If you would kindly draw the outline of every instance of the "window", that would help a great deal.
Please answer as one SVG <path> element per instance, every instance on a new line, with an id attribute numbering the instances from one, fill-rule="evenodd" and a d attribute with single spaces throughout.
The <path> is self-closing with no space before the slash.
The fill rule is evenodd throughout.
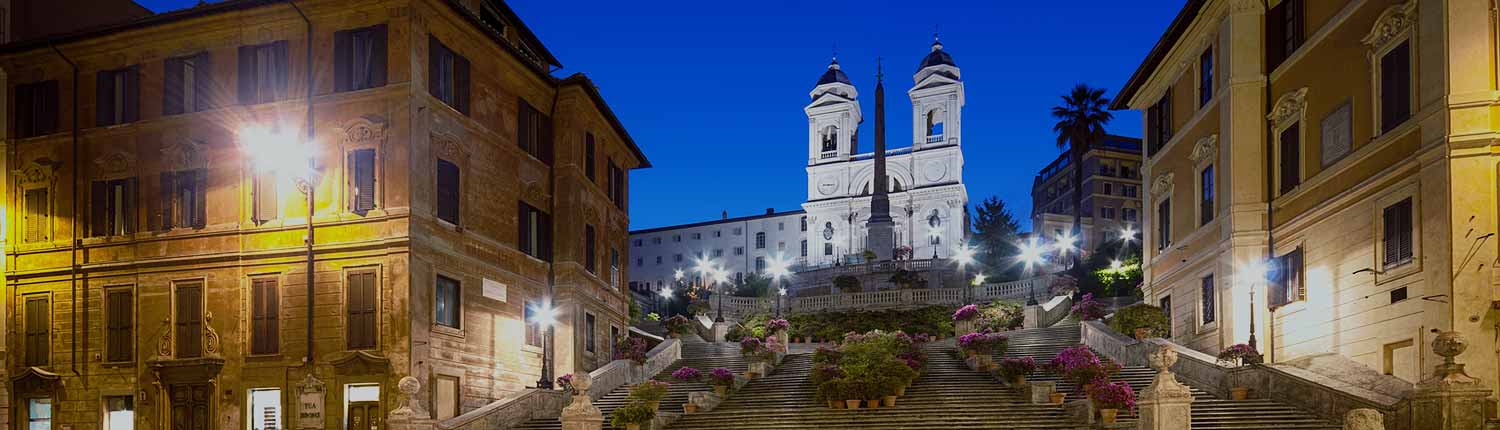
<path id="1" fill-rule="evenodd" d="M 766 245 L 766 236 L 764 232 L 757 232 L 755 235 L 755 249 L 764 249 Z"/>
<path id="2" fill-rule="evenodd" d="M 833 244 L 829 243 L 824 243 L 823 255 L 828 256 L 832 256 L 834 253 L 834 249 Z"/>
<path id="3" fill-rule="evenodd" d="M 1147 157 L 1151 156 L 1163 147 L 1171 138 L 1173 134 L 1172 128 L 1171 101 L 1171 92 L 1169 88 L 1166 93 L 1153 105 L 1148 108 L 1146 113 L 1147 131 Z"/>
<path id="4" fill-rule="evenodd" d="M 637 247 L 641 247 L 642 245 L 642 240 L 638 239 L 636 239 L 631 242 L 633 242 L 633 246 Z"/>
<path id="5" fill-rule="evenodd" d="M 461 327 L 461 287 L 460 282 L 442 275 L 438 275 L 435 282 L 434 319 L 437 324 L 457 329 Z"/>
<path id="6" fill-rule="evenodd" d="M 737 227 L 733 229 L 733 235 L 738 236 L 742 235 L 743 233 L 743 229 L 739 227 Z"/>
<path id="7" fill-rule="evenodd" d="M 713 257 L 722 257 L 724 253 L 723 249 L 714 249 L 712 253 Z"/>
<path id="8" fill-rule="evenodd" d="M 682 262 L 684 259 L 684 255 L 679 253 L 674 255 L 674 262 Z"/>
<path id="9" fill-rule="evenodd" d="M 16 86 L 15 119 L 15 134 L 17 138 L 26 138 L 50 134 L 57 131 L 58 123 L 58 82 L 54 80 L 44 81 Z"/>
<path id="10" fill-rule="evenodd" d="M 617 248 L 611 247 L 610 252 L 610 266 L 611 270 L 610 277 L 610 286 L 613 288 L 618 289 L 620 277 L 620 255 Z"/>
<path id="11" fill-rule="evenodd" d="M 253 214 L 253 222 L 262 223 L 278 218 L 278 204 L 277 177 L 274 171 L 266 169 L 256 171 L 252 180 Z"/>
<path id="12" fill-rule="evenodd" d="M 777 250 L 780 251 L 784 251 L 786 246 L 784 241 L 778 241 L 777 244 Z"/>
<path id="13" fill-rule="evenodd" d="M 660 237 L 653 237 L 652 240 L 653 245 L 659 245 L 663 242 L 662 241 Z"/>
<path id="14" fill-rule="evenodd" d="M 1132 185 L 1122 185 L 1122 196 L 1133 198 L 1137 196 L 1137 190 L 1136 186 Z"/>
<path id="15" fill-rule="evenodd" d="M 241 46 L 238 51 L 238 99 L 241 104 L 255 104 L 271 102 L 285 98 L 287 94 L 288 80 L 288 42 L 283 40 L 261 45 Z"/>
<path id="16" fill-rule="evenodd" d="M 434 411 L 438 420 L 448 419 L 459 415 L 461 400 L 461 389 L 459 377 L 438 374 L 434 375 L 433 392 Z"/>
<path id="17" fill-rule="evenodd" d="M 182 228 L 203 228 L 206 224 L 206 195 L 208 175 L 205 168 L 173 172 L 162 172 L 160 190 L 170 190 L 161 194 L 161 229 Z"/>
<path id="18" fill-rule="evenodd" d="M 586 270 L 590 273 L 597 273 L 596 242 L 596 232 L 594 226 L 590 225 L 585 225 L 585 236 L 584 265 Z"/>
<path id="19" fill-rule="evenodd" d="M 1300 183 L 1300 122 L 1296 122 L 1280 132 L 1278 151 L 1279 187 L 1280 194 L 1288 193 L 1297 187 Z"/>
<path id="20" fill-rule="evenodd" d="M 282 424 L 281 390 L 277 388 L 259 388 L 249 390 L 248 395 L 249 409 L 246 414 L 250 430 L 274 430 L 283 428 Z"/>
<path id="21" fill-rule="evenodd" d="M 37 242 L 46 241 L 50 236 L 50 202 L 47 188 L 25 190 L 25 219 L 24 225 L 26 242 Z"/>
<path id="22" fill-rule="evenodd" d="M 1157 226 L 1156 237 L 1158 244 L 1158 250 L 1165 250 L 1171 243 L 1171 211 L 1170 198 L 1162 200 L 1158 205 L 1157 212 Z"/>
<path id="23" fill-rule="evenodd" d="M 50 398 L 32 398 L 27 400 L 27 409 L 26 413 L 28 430 L 51 430 L 52 416 L 52 402 Z"/>
<path id="24" fill-rule="evenodd" d="M 1115 219 L 1115 208 L 1111 207 L 1100 207 L 1100 216 L 1105 219 Z"/>
<path id="25" fill-rule="evenodd" d="M 1122 208 L 1122 220 L 1129 221 L 1136 221 L 1138 218 L 1137 209 L 1133 208 Z"/>
<path id="26" fill-rule="evenodd" d="M 111 396 L 103 398 L 103 402 L 105 407 L 103 422 L 104 423 L 103 430 L 134 430 L 134 423 L 133 398 L 130 396 Z"/>
<path id="27" fill-rule="evenodd" d="M 778 231 L 784 231 L 785 229 L 784 222 L 778 222 Z"/>
<path id="28" fill-rule="evenodd" d="M 1213 323 L 1216 319 L 1215 310 L 1215 306 L 1217 302 L 1214 276 L 1211 274 L 1202 278 L 1200 282 L 1200 297 L 1201 295 L 1200 308 L 1201 324 L 1205 325 Z"/>
<path id="29" fill-rule="evenodd" d="M 1199 103 L 1200 107 L 1208 104 L 1212 99 L 1214 95 L 1214 61 L 1213 48 L 1209 47 L 1200 55 L 1198 73 L 1199 85 Z"/>
<path id="30" fill-rule="evenodd" d="M 661 265 L 663 261 L 663 257 L 659 255 L 655 257 L 655 264 L 657 265 Z"/>
<path id="31" fill-rule="evenodd" d="M 50 333 L 50 308 L 48 296 L 43 295 L 38 295 L 25 298 L 25 348 L 24 365 L 29 366 L 44 366 L 49 363 Z"/>
<path id="32" fill-rule="evenodd" d="M 754 264 L 754 269 L 756 273 L 760 273 L 765 271 L 766 266 L 766 262 L 764 257 L 755 257 Z"/>
<path id="33" fill-rule="evenodd" d="M 1384 269 L 1388 269 L 1408 264 L 1414 260 L 1413 204 L 1410 196 L 1398 202 L 1386 207 L 1382 211 L 1382 265 Z"/>
<path id="34" fill-rule="evenodd" d="M 1379 83 L 1380 93 L 1379 97 L 1380 129 L 1382 133 L 1389 132 L 1410 118 L 1412 107 L 1412 65 L 1410 55 L 1410 40 L 1402 42 L 1383 55 L 1380 59 Z"/>
<path id="35" fill-rule="evenodd" d="M 673 242 L 676 243 L 680 243 L 683 237 L 679 234 L 674 234 L 673 237 Z"/>
<path id="36" fill-rule="evenodd" d="M 595 165 L 596 149 L 595 136 L 590 132 L 585 132 L 585 154 L 583 167 L 586 177 L 592 182 L 596 182 L 596 169 Z"/>
<path id="37" fill-rule="evenodd" d="M 713 237 L 717 238 L 722 237 L 722 231 L 720 230 L 715 230 L 713 233 Z"/>
<path id="38" fill-rule="evenodd" d="M 518 131 L 517 143 L 522 150 L 533 157 L 549 165 L 552 163 L 552 147 L 551 122 L 547 115 L 539 111 L 523 99 L 518 99 L 517 123 Z"/>
<path id="39" fill-rule="evenodd" d="M 378 297 L 378 289 L 375 271 L 364 270 L 347 273 L 347 294 L 346 300 L 347 326 L 346 340 L 349 349 L 363 349 L 376 348 L 378 341 L 378 324 L 376 312 Z"/>
<path id="40" fill-rule="evenodd" d="M 541 325 L 535 322 L 536 311 L 538 304 L 534 302 L 527 302 L 524 311 L 524 323 L 526 327 L 525 338 L 525 345 L 529 346 L 540 347 L 543 336 Z"/>
<path id="41" fill-rule="evenodd" d="M 808 217 L 804 216 L 800 218 L 800 231 L 804 231 L 803 232 L 807 231 L 807 218 Z"/>
<path id="42" fill-rule="evenodd" d="M 1103 194 L 1108 195 L 1113 195 L 1113 184 L 1106 182 L 1102 184 L 1102 190 Z"/>
<path id="43" fill-rule="evenodd" d="M 691 234 L 691 239 L 696 240 L 701 240 L 701 233 L 697 232 Z"/>
<path id="44" fill-rule="evenodd" d="M 1169 295 L 1160 298 L 1159 302 L 1159 306 L 1166 318 L 1167 322 L 1167 332 L 1164 337 L 1168 339 L 1172 338 L 1173 322 L 1173 318 L 1171 302 L 1171 296 Z"/>
<path id="45" fill-rule="evenodd" d="M 643 267 L 644 261 L 644 259 L 638 257 L 636 260 L 636 266 L 639 267 Z"/>
<path id="46" fill-rule="evenodd" d="M 1273 70 L 1294 53 L 1304 41 L 1304 13 L 1303 0 L 1286 0 L 1267 11 L 1266 26 L 1267 70 Z"/>
<path id="47" fill-rule="evenodd" d="M 106 330 L 105 354 L 107 362 L 125 362 L 132 361 L 134 336 L 133 331 L 133 315 L 134 305 L 129 287 L 119 287 L 106 290 L 105 294 Z"/>
<path id="48" fill-rule="evenodd" d="M 1200 171 L 1199 190 L 1200 200 L 1199 205 L 1200 225 L 1205 225 L 1213 220 L 1215 215 L 1214 186 L 1214 170 L 1213 165 L 1209 165 Z"/>
<path id="49" fill-rule="evenodd" d="M 386 84 L 386 64 L 387 60 L 386 25 L 382 24 L 369 27 L 338 31 L 334 35 L 334 56 L 335 92 L 341 92 L 380 87 Z"/>
<path id="50" fill-rule="evenodd" d="M 375 164 L 375 149 L 371 148 L 350 150 L 348 156 L 349 182 L 348 186 L 351 194 L 351 198 L 349 203 L 350 211 L 357 214 L 364 215 L 375 208 L 375 187 L 376 179 Z"/>
<path id="51" fill-rule="evenodd" d="M 429 63 L 428 90 L 432 96 L 465 115 L 469 115 L 469 61 L 464 57 L 450 50 L 435 37 L 429 35 Z"/>
<path id="52" fill-rule="evenodd" d="M 734 247 L 734 254 L 732 255 L 739 256 L 744 254 L 744 247 Z"/>
<path id="53" fill-rule="evenodd" d="M 440 158 L 437 162 L 436 181 L 436 218 L 455 226 L 460 225 L 461 203 L 461 179 L 459 167 L 452 162 Z"/>
<path id="54" fill-rule="evenodd" d="M 821 152 L 833 152 L 837 151 L 838 130 L 836 126 L 831 126 L 825 127 L 821 135 Z"/>
<path id="55" fill-rule="evenodd" d="M 171 115 L 201 111 L 210 108 L 213 89 L 210 56 L 205 52 L 190 56 L 171 58 L 164 60 L 163 87 L 163 115 Z"/>
<path id="56" fill-rule="evenodd" d="M 610 195 L 617 208 L 622 209 L 626 209 L 626 177 L 623 169 L 616 165 L 612 159 L 608 163 L 608 172 L 610 180 Z"/>
<path id="57" fill-rule="evenodd" d="M 1275 258 L 1268 271 L 1268 297 L 1269 307 L 1273 310 L 1287 304 L 1305 299 L 1305 290 L 1303 282 L 1303 249 L 1299 247 L 1290 252 Z"/>
<path id="58" fill-rule="evenodd" d="M 800 257 L 808 257 L 808 243 L 805 239 L 801 241 L 800 248 Z"/>
<path id="59" fill-rule="evenodd" d="M 551 252 L 552 232 L 550 215 L 523 202 L 518 202 L 520 209 L 519 235 L 522 252 L 535 258 L 545 261 L 551 261 Z"/>
<path id="60" fill-rule="evenodd" d="M 93 181 L 91 189 L 90 216 L 90 233 L 95 237 L 128 235 L 134 232 L 135 218 L 135 199 L 137 182 L 135 178 L 101 181 Z"/>
<path id="61" fill-rule="evenodd" d="M 585 313 L 585 338 L 586 336 L 585 347 L 587 352 L 592 353 L 596 352 L 596 317 L 591 313 Z"/>
<path id="62" fill-rule="evenodd" d="M 274 354 L 279 352 L 279 287 L 277 278 L 273 277 L 255 278 L 251 282 L 251 354 Z"/>
<path id="63" fill-rule="evenodd" d="M 610 342 L 609 344 L 611 348 L 610 357 L 615 357 L 617 346 L 620 342 L 620 335 L 621 331 L 619 327 L 612 325 L 610 327 Z M 661 281 L 658 281 L 658 287 L 660 287 Z"/>
<path id="64" fill-rule="evenodd" d="M 195 281 L 175 285 L 174 294 L 174 314 L 175 358 L 195 358 L 202 356 L 202 343 L 204 335 L 203 322 L 203 314 L 204 300 L 202 283 Z"/>
<path id="65" fill-rule="evenodd" d="M 133 122 L 139 119 L 139 75 L 137 67 L 132 66 L 121 69 L 101 71 L 96 74 L 96 105 L 95 126 L 108 126 Z"/>

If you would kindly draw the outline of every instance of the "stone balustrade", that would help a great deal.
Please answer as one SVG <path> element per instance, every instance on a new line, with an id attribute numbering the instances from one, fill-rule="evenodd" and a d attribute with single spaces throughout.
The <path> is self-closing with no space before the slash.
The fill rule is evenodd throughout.
<path id="1" fill-rule="evenodd" d="M 983 303 L 998 299 L 1024 301 L 1033 293 L 1044 296 L 1049 295 L 1053 276 L 1047 275 L 1038 277 L 1009 282 L 985 284 L 963 288 L 937 288 L 892 290 L 780 298 L 781 312 L 786 315 L 854 310 L 902 309 L 936 305 L 957 306 L 965 304 L 965 289 L 970 290 L 972 302 Z M 724 316 L 739 319 L 750 315 L 771 313 L 775 311 L 778 298 L 736 297 L 726 296 L 707 299 L 711 309 L 708 315 L 715 315 L 722 305 Z M 1058 319 L 1068 314 L 1064 305 L 1060 316 L 1048 315 Z"/>

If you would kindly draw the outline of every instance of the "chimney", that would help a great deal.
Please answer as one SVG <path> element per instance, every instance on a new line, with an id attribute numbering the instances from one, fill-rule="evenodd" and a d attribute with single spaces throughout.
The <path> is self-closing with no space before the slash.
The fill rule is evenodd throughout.
<path id="1" fill-rule="evenodd" d="M 774 214 L 774 208 L 767 208 L 766 210 L 766 214 L 769 215 Z"/>
<path id="2" fill-rule="evenodd" d="M 721 211 L 721 219 L 727 220 L 727 210 L 723 210 L 725 211 Z"/>

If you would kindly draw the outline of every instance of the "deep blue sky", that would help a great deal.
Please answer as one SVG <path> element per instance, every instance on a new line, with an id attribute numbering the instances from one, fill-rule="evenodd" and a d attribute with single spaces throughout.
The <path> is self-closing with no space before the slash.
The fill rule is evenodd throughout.
<path id="1" fill-rule="evenodd" d="M 852 0 L 724 2 L 693 0 L 627 1 L 611 0 L 509 0 L 511 6 L 565 66 L 558 76 L 580 71 L 590 75 L 655 167 L 632 172 L 632 229 L 708 220 L 726 210 L 733 216 L 799 208 L 806 195 L 806 118 L 802 110 L 835 45 L 842 65 L 860 91 L 866 117 L 861 135 L 872 136 L 875 56 L 886 58 L 888 141 L 893 147 L 906 146 L 911 132 L 910 105 L 905 93 L 936 27 L 967 82 L 964 121 L 965 180 L 972 205 L 989 196 L 1000 196 L 1029 229 L 1030 187 L 1034 174 L 1058 155 L 1049 110 L 1066 90 L 1079 81 L 1107 88 L 1113 97 L 1183 4 L 1183 0 L 939 1 Z M 1141 134 L 1139 114 L 1119 111 L 1109 130 L 1134 137 Z M 198 0 L 136 0 L 156 12 L 191 6 Z M 861 142 L 867 152 L 874 141 L 869 136 Z"/>

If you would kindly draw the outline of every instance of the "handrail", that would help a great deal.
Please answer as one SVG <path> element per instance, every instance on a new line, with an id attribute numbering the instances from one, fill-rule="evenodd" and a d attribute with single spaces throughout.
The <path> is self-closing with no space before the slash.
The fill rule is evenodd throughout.
<path id="1" fill-rule="evenodd" d="M 442 430 L 488 430 L 500 428 L 511 428 L 532 419 L 558 416 L 570 397 L 561 390 L 526 389 L 516 396 L 495 401 L 463 414 L 435 423 L 435 428 Z"/>
<path id="2" fill-rule="evenodd" d="M 1032 294 L 1049 294 L 1053 274 L 1009 282 L 992 283 L 962 288 L 943 288 L 891 290 L 780 298 L 783 314 L 800 314 L 833 311 L 913 308 L 935 305 L 955 306 L 964 304 L 965 288 L 969 289 L 974 302 L 987 302 L 993 300 L 1024 300 Z M 710 309 L 717 311 L 721 305 L 725 315 L 740 318 L 755 314 L 771 313 L 777 304 L 777 298 L 725 296 L 721 299 L 709 300 Z M 870 265 L 891 264 L 910 264 L 914 261 L 874 263 L 856 266 L 850 266 L 848 270 L 866 270 Z"/>

